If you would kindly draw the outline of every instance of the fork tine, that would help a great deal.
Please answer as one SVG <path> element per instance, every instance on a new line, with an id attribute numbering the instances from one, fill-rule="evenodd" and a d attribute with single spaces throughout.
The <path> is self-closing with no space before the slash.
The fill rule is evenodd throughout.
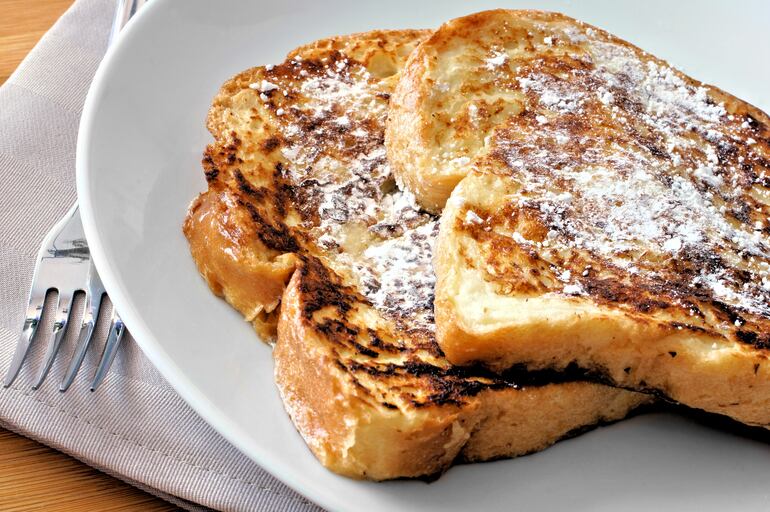
<path id="1" fill-rule="evenodd" d="M 44 358 L 44 364 L 38 376 L 36 384 L 32 386 L 32 390 L 37 390 L 45 379 L 53 363 L 65 333 L 71 310 L 73 295 L 71 291 L 64 293 L 60 291 L 57 299 L 57 303 L 53 329 L 46 351 Z"/>
<path id="2" fill-rule="evenodd" d="M 95 373 L 93 381 L 90 388 L 93 393 L 101 384 L 113 361 L 117 352 L 125 331 L 125 327 L 122 320 L 113 307 L 110 327 L 103 354 L 101 360 Z"/>
<path id="3" fill-rule="evenodd" d="M 77 268 L 82 263 L 91 261 L 90 253 L 80 218 L 79 207 L 77 201 L 46 235 L 39 250 L 25 322 L 10 366 L 3 380 L 4 388 L 10 387 L 18 374 L 37 331 L 45 300 L 46 290 L 40 290 L 37 285 L 39 272 L 57 260 L 74 260 Z M 82 320 L 77 345 L 60 388 L 63 392 L 68 388 L 78 371 L 93 335 L 94 325 L 104 292 L 95 293 L 96 280 L 101 285 L 92 263 L 89 275 L 89 289 L 86 293 L 90 298 Z M 46 377 L 54 361 L 70 319 L 74 289 L 70 288 L 67 295 L 62 296 L 62 283 L 58 283 L 59 289 L 54 327 L 45 356 L 45 361 L 33 390 L 38 389 Z M 123 323 L 113 309 L 110 332 L 105 350 L 91 386 L 92 392 L 101 383 L 113 360 L 124 331 Z M 118 33 L 135 13 L 145 4 L 147 0 L 120 0 L 114 17 L 108 45 L 112 44 Z M 57 287 L 49 278 L 60 276 L 58 272 L 49 271 L 39 282 Z M 96 304 L 96 311 L 92 309 L 91 300 Z"/>
<path id="4" fill-rule="evenodd" d="M 74 380 L 82 364 L 89 346 L 93 338 L 95 324 L 96 320 L 102 300 L 102 293 L 98 293 L 98 296 L 93 296 L 86 291 L 84 310 L 84 315 L 78 340 L 64 377 L 58 389 L 62 392 L 66 391 L 70 386 Z"/>
<path id="5" fill-rule="evenodd" d="M 37 330 L 45 301 L 45 293 L 39 293 L 33 288 L 30 293 L 29 302 L 22 332 L 20 336 L 9 368 L 6 374 L 2 385 L 7 388 L 12 384 L 17 376 L 31 345 L 31 342 Z"/>

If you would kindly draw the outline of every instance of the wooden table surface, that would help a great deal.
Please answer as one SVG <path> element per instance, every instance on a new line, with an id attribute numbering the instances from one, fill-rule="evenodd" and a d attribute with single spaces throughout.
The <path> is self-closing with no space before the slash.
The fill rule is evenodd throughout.
<path id="1" fill-rule="evenodd" d="M 68 456 L 33 441 L 0 428 L 0 508 L 3 512 L 35 510 L 56 511 L 166 511 L 177 510 L 174 506 L 87 466 Z M 71 4 L 73 0 L 0 0 L 0 84 L 4 83 L 19 63 L 45 32 Z"/>

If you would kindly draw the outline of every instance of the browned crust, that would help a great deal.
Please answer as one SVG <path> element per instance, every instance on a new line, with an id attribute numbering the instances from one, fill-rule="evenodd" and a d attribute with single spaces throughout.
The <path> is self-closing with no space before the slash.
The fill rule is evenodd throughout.
<path id="1" fill-rule="evenodd" d="M 333 471 L 350 477 L 380 480 L 404 477 L 430 476 L 444 471 L 455 461 L 481 461 L 517 456 L 543 449 L 577 429 L 623 418 L 634 408 L 649 401 L 648 397 L 596 384 L 576 382 L 539 386 L 522 389 L 510 387 L 486 388 L 458 403 L 428 403 L 420 407 L 395 408 L 376 401 L 350 370 L 340 366 L 339 348 L 308 314 L 318 300 L 314 291 L 325 277 L 315 275 L 312 268 L 304 267 L 295 272 L 284 294 L 278 328 L 278 338 L 274 352 L 276 381 L 288 413 L 317 458 Z M 392 379 L 380 380 L 378 385 L 385 394 L 391 394 Z M 423 387 L 420 376 L 414 375 L 413 387 Z M 402 381 L 398 386 L 405 387 L 409 384 Z"/>
<path id="2" fill-rule="evenodd" d="M 657 392 L 688 405 L 728 415 L 750 424 L 770 425 L 767 357 L 770 346 L 770 318 L 725 303 L 706 288 L 692 285 L 702 268 L 734 271 L 737 285 L 756 285 L 740 265 L 731 267 L 720 252 L 689 247 L 671 258 L 634 254 L 635 260 L 654 267 L 657 275 L 633 274 L 586 250 L 545 251 L 521 245 L 510 236 L 515 232 L 532 241 L 544 242 L 549 230 L 560 236 L 559 228 L 543 223 L 539 211 L 498 203 L 484 209 L 485 196 L 518 197 L 515 185 L 495 187 L 498 182 L 512 183 L 517 173 L 537 176 L 557 190 L 571 191 L 559 175 L 559 168 L 579 164 L 590 149 L 596 154 L 610 151 L 604 143 L 633 147 L 658 164 L 672 159 L 658 134 L 613 122 L 601 108 L 586 107 L 585 115 L 562 113 L 547 120 L 567 141 L 548 140 L 535 116 L 539 99 L 523 99 L 524 110 L 503 123 L 489 127 L 496 130 L 489 153 L 455 174 L 433 174 L 413 165 L 436 143 L 435 115 L 424 104 L 435 105 L 437 93 L 429 73 L 444 51 L 453 56 L 456 44 L 472 44 L 494 34 L 520 37 L 524 45 L 531 44 L 532 34 L 506 31 L 520 19 L 567 23 L 596 33 L 593 37 L 630 49 L 642 63 L 669 64 L 604 31 L 556 13 L 495 10 L 475 14 L 447 22 L 417 48 L 408 61 L 393 97 L 386 142 L 396 172 L 430 208 L 440 209 L 453 186 L 458 205 L 450 206 L 441 227 L 435 264 L 439 280 L 435 308 L 439 342 L 450 361 L 457 364 L 484 363 L 499 370 L 522 362 L 532 368 L 563 368 L 575 363 L 592 372 L 608 376 L 617 385 Z M 723 103 L 728 116 L 716 130 L 724 129 L 726 135 L 716 148 L 720 168 L 742 188 L 748 182 L 770 187 L 770 119 L 764 112 L 717 88 L 707 86 L 708 102 Z M 462 267 L 476 272 L 498 297 L 522 299 L 508 321 L 493 327 L 456 306 L 459 288 L 446 285 L 461 281 L 457 274 Z M 749 233 L 758 220 L 766 242 L 768 205 L 744 192 L 739 204 L 727 204 L 729 221 L 749 226 Z M 578 81 L 589 62 L 546 52 L 538 55 L 533 68 L 549 76 L 564 73 Z M 555 277 L 567 269 L 584 292 L 582 297 L 562 296 L 551 317 L 538 316 L 536 309 L 548 307 L 538 299 L 563 289 Z M 644 112 L 620 87 L 613 91 L 620 114 L 634 118 Z M 673 69 L 674 75 L 690 86 L 700 88 L 703 84 Z M 515 154 L 525 171 L 516 171 L 506 158 Z M 677 153 L 685 163 L 698 161 L 684 149 Z M 474 183 L 474 195 L 458 190 L 466 183 Z M 577 82 L 589 92 L 603 84 Z M 526 77 L 528 62 L 519 61 L 516 68 Z M 465 222 L 468 210 L 484 222 Z M 508 143 L 503 150 L 493 145 L 498 139 Z M 689 136 L 707 138 L 694 128 Z M 541 152 L 548 155 L 548 161 L 537 161 Z M 610 169 L 609 160 L 596 164 Z"/>
<path id="3" fill-rule="evenodd" d="M 412 52 L 403 69 L 391 99 L 389 116 L 386 132 L 386 141 L 388 156 L 396 176 L 413 191 L 424 208 L 435 213 L 440 212 L 453 189 L 473 166 L 469 165 L 460 172 L 444 173 L 431 167 L 424 159 L 426 152 L 437 144 L 435 129 L 435 113 L 425 111 L 425 106 L 436 93 L 435 84 L 428 77 L 428 69 L 451 44 L 461 38 L 474 42 L 478 33 L 500 24 L 500 19 L 510 19 L 514 24 L 518 20 L 567 23 L 592 30 L 605 40 L 631 49 L 644 61 L 653 62 L 670 67 L 668 62 L 647 53 L 636 46 L 609 33 L 602 29 L 556 12 L 496 9 L 480 12 L 448 21 L 436 30 Z M 770 119 L 765 112 L 715 86 L 700 82 L 673 68 L 677 76 L 693 87 L 706 86 L 710 97 L 717 103 L 724 102 L 726 110 L 736 116 L 749 116 L 758 122 L 754 139 L 770 144 Z M 452 121 L 455 127 L 463 125 L 467 121 L 460 118 Z M 766 169 L 770 169 L 770 159 L 758 163 Z M 488 132 L 481 133 L 480 139 L 498 125 L 488 125 Z M 521 37 L 532 38 L 527 34 L 522 32 Z M 475 133 L 480 131 L 475 126 L 471 131 Z"/>
<path id="4" fill-rule="evenodd" d="M 339 53 L 361 63 L 373 71 L 380 71 L 378 77 L 386 77 L 396 73 L 401 65 L 394 58 L 405 58 L 404 51 L 410 51 L 415 42 L 427 37 L 432 31 L 404 29 L 401 30 L 376 30 L 321 39 L 296 48 L 287 54 L 285 63 L 297 58 L 311 61 Z M 264 75 L 265 67 L 261 66 L 245 70 L 233 76 L 222 85 L 213 100 L 207 118 L 207 127 L 216 140 L 226 140 L 229 133 L 226 120 L 223 115 L 226 108 L 230 107 L 233 96 Z M 381 57 L 392 53 L 393 58 Z"/>
<path id="5" fill-rule="evenodd" d="M 476 13 L 446 22 L 415 48 L 407 60 L 399 76 L 399 80 L 391 98 L 388 121 L 386 128 L 386 145 L 389 159 L 395 175 L 415 194 L 423 208 L 434 213 L 440 213 L 449 195 L 465 174 L 436 172 L 422 160 L 427 148 L 436 144 L 432 113 L 419 114 L 429 97 L 435 93 L 435 84 L 426 78 L 428 68 L 452 39 L 466 37 L 472 39 L 475 32 L 502 16 L 542 21 L 563 21 L 578 22 L 560 13 L 531 10 L 517 10 L 495 9 Z"/>
<path id="6" fill-rule="evenodd" d="M 216 295 L 224 298 L 249 321 L 259 319 L 263 313 L 270 313 L 278 304 L 284 288 L 295 266 L 295 257 L 291 254 L 281 254 L 264 246 L 255 232 L 249 229 L 250 223 L 242 217 L 244 213 L 242 209 L 227 207 L 235 202 L 233 198 L 223 199 L 230 192 L 211 189 L 194 200 L 191 206 L 183 228 L 190 245 L 191 254 L 201 274 Z"/>
<path id="7" fill-rule="evenodd" d="M 629 389 L 651 393 L 693 408 L 728 416 L 745 424 L 766 427 L 770 426 L 770 365 L 765 354 L 747 353 L 725 347 L 731 353 L 714 362 L 704 358 L 703 353 L 709 350 L 711 342 L 721 345 L 718 338 L 697 337 L 687 332 L 673 334 L 642 325 L 631 326 L 626 322 L 616 322 L 600 317 L 580 323 L 566 341 L 564 333 L 548 321 L 528 324 L 527 343 L 517 343 L 522 337 L 521 329 L 513 326 L 482 334 L 465 329 L 462 321 L 458 321 L 450 310 L 436 316 L 442 327 L 438 335 L 443 339 L 442 346 L 449 357 L 461 364 L 478 364 L 481 360 L 502 369 L 512 365 L 524 364 L 531 369 L 546 368 L 561 369 L 574 364 L 585 370 L 587 375 L 595 375 L 603 382 Z M 437 302 L 438 311 L 444 311 L 446 306 Z"/>
<path id="8" fill-rule="evenodd" d="M 322 39 L 294 49 L 287 56 L 287 60 L 299 56 L 303 58 L 311 58 L 319 53 L 328 54 L 335 51 L 339 51 L 360 62 L 371 65 L 370 60 L 378 53 L 393 53 L 403 60 L 411 51 L 416 42 L 423 40 L 431 34 L 432 30 L 414 29 L 402 29 L 398 30 L 375 30 L 344 35 Z M 399 72 L 399 67 L 392 66 L 387 69 L 382 69 L 384 76 L 389 76 Z"/>
<path id="9" fill-rule="evenodd" d="M 305 69 L 314 69 L 314 62 L 323 57 L 344 55 L 352 59 L 358 59 L 373 71 L 393 72 L 398 63 L 381 56 L 392 55 L 394 59 L 404 59 L 403 51 L 428 35 L 428 31 L 412 30 L 383 30 L 323 39 L 295 49 L 287 56 L 287 63 L 296 57 L 306 60 L 308 65 L 298 68 L 285 64 L 273 68 L 255 67 L 239 73 L 224 83 L 213 100 L 207 119 L 207 126 L 215 141 L 206 148 L 202 162 L 209 188 L 190 205 L 183 231 L 190 244 L 191 253 L 201 274 L 215 294 L 224 298 L 253 323 L 261 337 L 266 340 L 274 339 L 276 318 L 273 313 L 295 264 L 295 253 L 302 249 L 307 250 L 303 227 L 295 229 L 288 220 L 300 208 L 299 215 L 303 216 L 304 191 L 295 188 L 281 177 L 282 158 L 278 150 L 284 142 L 280 133 L 262 132 L 236 133 L 229 125 L 228 110 L 243 107 L 235 103 L 238 93 L 249 89 L 249 85 L 273 74 L 280 76 L 291 76 Z M 277 107 L 271 101 L 261 115 L 273 115 Z"/>
<path id="10" fill-rule="evenodd" d="M 207 148 L 203 163 L 210 189 L 192 204 L 184 229 L 197 265 L 214 292 L 223 296 L 242 312 L 263 311 L 254 318 L 259 333 L 270 333 L 275 326 L 277 312 L 276 380 L 292 419 L 322 463 L 339 473 L 358 478 L 381 479 L 429 475 L 442 471 L 457 457 L 474 427 L 503 442 L 503 447 L 490 448 L 492 441 L 486 441 L 459 457 L 471 460 L 512 456 L 541 449 L 571 431 L 599 421 L 618 419 L 647 397 L 592 384 L 548 384 L 554 380 L 522 380 L 530 387 L 524 392 L 516 381 L 449 365 L 428 333 L 404 333 L 374 311 L 356 290 L 318 259 L 329 255 L 314 245 L 306 230 L 317 219 L 303 211 L 303 191 L 285 179 L 278 150 L 285 141 L 274 133 L 262 132 L 259 125 L 244 135 L 227 130 L 229 110 L 239 91 L 262 78 L 284 77 L 300 71 L 320 72 L 321 66 L 308 57 L 303 65 L 278 65 L 269 72 L 259 67 L 240 74 L 224 86 L 211 111 L 209 127 L 217 140 Z M 495 434 L 494 421 L 474 414 L 478 402 L 493 389 L 496 397 L 511 392 L 512 402 L 521 404 L 506 421 L 531 425 L 531 434 L 519 436 L 514 428 L 508 437 Z M 563 395 L 565 403 L 575 408 L 554 410 L 554 417 L 540 426 L 538 416 L 526 421 L 515 421 L 514 414 L 527 414 L 533 401 Z M 366 60 L 385 52 L 368 53 L 369 42 L 356 48 L 356 41 L 344 38 L 310 45 L 301 52 L 331 53 L 333 62 L 340 62 L 337 46 L 349 44 Z M 377 32 L 375 38 L 392 35 L 391 45 L 405 37 L 425 36 L 425 32 Z M 367 69 L 387 75 L 392 69 L 388 60 L 370 62 Z M 274 94 L 266 102 L 267 116 L 273 115 L 280 99 Z M 289 276 L 293 276 L 283 295 L 283 305 L 275 307 Z M 312 136 L 311 125 L 303 135 Z M 264 316 L 268 304 L 272 312 Z"/>
<path id="11" fill-rule="evenodd" d="M 770 423 L 770 367 L 767 350 L 738 339 L 731 340 L 719 333 L 697 325 L 698 319 L 682 322 L 652 318 L 638 307 L 649 301 L 643 290 L 638 290 L 637 311 L 627 310 L 592 298 L 562 297 L 563 306 L 551 309 L 550 315 L 537 315 L 542 310 L 549 311 L 549 306 L 538 301 L 538 295 L 519 291 L 521 298 L 531 297 L 523 307 L 534 308 L 525 312 L 531 317 L 518 322 L 516 311 L 510 312 L 511 321 L 483 328 L 458 307 L 456 287 L 458 269 L 465 267 L 480 273 L 477 261 L 468 260 L 464 252 L 463 235 L 442 225 L 434 257 L 437 280 L 435 306 L 437 338 L 447 358 L 455 364 L 485 364 L 498 371 L 522 364 L 531 369 L 563 369 L 575 365 L 613 385 L 656 394 L 692 407 L 727 416 L 747 424 L 767 427 Z M 458 217 L 451 200 L 441 222 L 454 223 Z M 463 181 L 456 190 L 461 193 L 467 182 Z M 666 308 L 669 313 L 677 308 Z"/>
<path id="12" fill-rule="evenodd" d="M 285 292 L 278 327 L 278 338 L 274 352 L 276 382 L 288 413 L 318 459 L 331 470 L 350 477 L 378 480 L 402 477 L 414 477 L 438 473 L 454 460 L 467 435 L 452 433 L 455 423 L 461 425 L 474 406 L 470 404 L 463 408 L 453 406 L 406 413 L 388 408 L 376 402 L 358 385 L 352 375 L 339 367 L 339 357 L 312 320 L 308 320 L 305 313 L 307 307 L 302 301 L 301 272 L 296 272 Z"/>

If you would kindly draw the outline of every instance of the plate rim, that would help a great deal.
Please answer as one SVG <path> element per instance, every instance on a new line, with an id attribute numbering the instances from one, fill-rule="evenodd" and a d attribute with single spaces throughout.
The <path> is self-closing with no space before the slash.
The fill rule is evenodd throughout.
<path id="1" fill-rule="evenodd" d="M 132 37 L 162 5 L 169 4 L 172 0 L 154 0 L 143 7 L 129 22 L 121 32 L 115 43 L 109 46 L 99 64 L 89 87 L 84 104 L 77 133 L 76 154 L 76 180 L 77 198 L 83 227 L 94 264 L 113 305 L 120 315 L 142 352 L 174 390 L 196 414 L 238 450 L 275 478 L 303 496 L 324 508 L 338 507 L 339 503 L 332 502 L 309 486 L 289 467 L 257 446 L 242 442 L 245 435 L 240 427 L 209 400 L 175 363 L 132 305 L 114 267 L 110 263 L 98 229 L 90 193 L 90 183 L 91 169 L 89 157 L 89 143 L 91 139 L 99 100 L 107 84 L 116 59 L 125 49 L 126 41 Z"/>
<path id="2" fill-rule="evenodd" d="M 78 131 L 76 155 L 76 183 L 83 225 L 95 264 L 115 306 L 129 327 L 138 345 L 154 366 L 186 403 L 208 424 L 232 445 L 277 479 L 307 498 L 323 507 L 333 509 L 354 509 L 355 505 L 347 504 L 323 493 L 307 478 L 289 464 L 261 450 L 258 444 L 248 442 L 248 433 L 211 401 L 181 369 L 167 353 L 158 337 L 154 335 L 137 310 L 130 306 L 135 303 L 130 297 L 117 269 L 108 259 L 104 241 L 99 235 L 98 223 L 93 209 L 90 178 L 93 170 L 89 161 L 89 142 L 93 136 L 93 125 L 97 116 L 97 108 L 107 86 L 117 58 L 121 55 L 128 40 L 135 36 L 154 14 L 173 2 L 169 0 L 155 0 L 144 7 L 128 25 L 116 42 L 106 52 L 93 78 L 85 101 Z"/>

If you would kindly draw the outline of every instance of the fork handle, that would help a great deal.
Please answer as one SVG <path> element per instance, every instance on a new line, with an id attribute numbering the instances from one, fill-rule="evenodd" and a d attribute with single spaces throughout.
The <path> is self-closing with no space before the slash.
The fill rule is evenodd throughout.
<path id="1" fill-rule="evenodd" d="M 108 45 L 112 45 L 116 39 L 119 33 L 126 24 L 147 1 L 148 0 L 118 0 L 114 18 L 108 41 Z"/>

